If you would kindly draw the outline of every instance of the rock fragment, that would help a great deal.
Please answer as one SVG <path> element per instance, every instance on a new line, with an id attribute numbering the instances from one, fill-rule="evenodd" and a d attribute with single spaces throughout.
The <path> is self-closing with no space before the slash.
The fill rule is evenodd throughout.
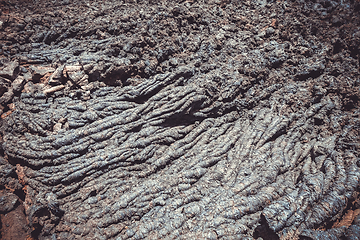
<path id="1" fill-rule="evenodd" d="M 49 74 L 54 72 L 55 70 L 55 69 L 49 66 L 38 66 L 32 65 L 29 67 L 32 74 L 32 78 L 34 82 L 39 82 L 41 78 L 42 78 L 46 75 L 50 75 Z"/>
<path id="2" fill-rule="evenodd" d="M 4 64 L 0 69 L 0 77 L 3 77 L 12 80 L 15 78 L 18 72 L 19 62 L 17 61 L 12 61 Z"/>
<path id="3" fill-rule="evenodd" d="M 4 92 L 8 91 L 7 90 L 11 85 L 11 81 L 5 78 L 1 77 L 0 78 L 0 97 Z"/>
<path id="4" fill-rule="evenodd" d="M 6 213 L 12 210 L 15 206 L 18 201 L 18 197 L 15 194 L 11 193 L 6 193 L 3 189 L 0 193 L 0 212 L 2 213 Z"/>
<path id="5" fill-rule="evenodd" d="M 78 65 L 68 65 L 70 66 L 65 66 L 64 71 L 63 69 L 64 75 L 65 75 L 74 83 L 77 85 L 81 86 L 85 86 L 89 83 L 88 80 L 89 78 L 87 74 L 83 71 L 82 66 Z"/>
<path id="6" fill-rule="evenodd" d="M 20 92 L 23 88 L 25 84 L 25 80 L 23 76 L 18 76 L 12 83 L 12 88 L 14 92 Z"/>
<path id="7" fill-rule="evenodd" d="M 56 85 L 61 84 L 63 77 L 64 65 L 63 65 L 59 67 L 58 67 L 51 76 L 50 75 L 49 82 L 47 82 L 51 85 Z"/>
<path id="8" fill-rule="evenodd" d="M 63 85 L 59 85 L 57 86 L 53 86 L 55 87 L 48 88 L 44 90 L 43 91 L 44 94 L 47 94 L 62 90 L 63 89 L 66 87 Z"/>
<path id="9" fill-rule="evenodd" d="M 8 91 L 3 94 L 0 98 L 0 104 L 4 105 L 5 104 L 9 103 L 12 99 L 14 95 L 14 93 L 12 89 L 9 89 Z"/>

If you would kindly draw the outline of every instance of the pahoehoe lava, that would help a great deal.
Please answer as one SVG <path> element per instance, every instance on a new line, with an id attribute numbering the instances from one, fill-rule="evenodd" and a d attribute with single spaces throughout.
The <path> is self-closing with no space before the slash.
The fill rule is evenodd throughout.
<path id="1" fill-rule="evenodd" d="M 45 239 L 316 239 L 360 239 L 360 209 L 359 186 L 360 168 L 359 141 L 360 131 L 359 108 L 360 86 L 359 68 L 360 58 L 360 2 L 347 0 L 279 1 L 246 1 L 214 0 L 166 1 L 65 0 L 61 1 L 4 1 L 0 3 L 0 70 L 1 134 L 0 179 L 1 213 L 7 213 L 21 204 L 24 208 L 32 238 Z"/>

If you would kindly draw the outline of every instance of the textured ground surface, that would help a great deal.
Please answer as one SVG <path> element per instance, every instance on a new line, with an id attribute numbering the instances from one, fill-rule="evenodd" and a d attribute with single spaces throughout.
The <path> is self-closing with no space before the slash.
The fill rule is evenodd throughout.
<path id="1" fill-rule="evenodd" d="M 168 1 L 65 1 L 0 2 L 0 81 L 1 125 L 0 190 L 1 234 L 4 239 L 26 237 L 46 239 L 360 239 L 359 159 L 360 35 L 360 3 L 356 1 Z"/>

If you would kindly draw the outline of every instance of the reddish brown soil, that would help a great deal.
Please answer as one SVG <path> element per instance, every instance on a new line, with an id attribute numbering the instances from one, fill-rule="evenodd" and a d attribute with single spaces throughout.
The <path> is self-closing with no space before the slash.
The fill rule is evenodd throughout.
<path id="1" fill-rule="evenodd" d="M 23 205 L 21 201 L 20 200 L 20 205 L 18 202 L 18 206 L 12 211 L 6 214 L 2 214 L 0 215 L 1 223 L 1 239 L 6 240 L 13 240 L 17 239 L 19 240 L 24 239 L 28 239 L 28 240 L 32 239 L 30 236 L 31 230 L 28 226 L 27 220 L 26 217 L 24 210 L 25 210 Z"/>

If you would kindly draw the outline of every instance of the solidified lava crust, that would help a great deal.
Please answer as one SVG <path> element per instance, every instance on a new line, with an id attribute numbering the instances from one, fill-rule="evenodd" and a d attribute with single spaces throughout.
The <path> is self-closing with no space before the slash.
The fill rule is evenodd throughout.
<path id="1" fill-rule="evenodd" d="M 360 131 L 359 108 L 360 86 L 360 2 L 347 0 L 279 1 L 258 0 L 254 1 L 216 0 L 165 1 L 64 0 L 60 1 L 0 1 L 0 101 L 1 105 L 0 198 L 1 235 L 4 239 L 16 235 L 36 239 L 318 239 L 360 239 L 360 165 L 359 142 Z"/>

